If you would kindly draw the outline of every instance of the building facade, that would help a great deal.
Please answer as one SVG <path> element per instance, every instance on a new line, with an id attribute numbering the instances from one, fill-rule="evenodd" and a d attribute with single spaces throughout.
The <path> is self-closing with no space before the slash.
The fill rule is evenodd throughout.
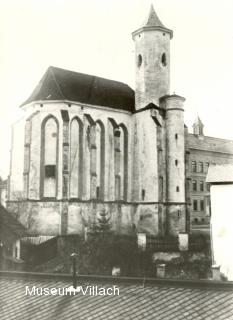
<path id="1" fill-rule="evenodd" d="M 98 217 L 106 215 L 112 230 L 118 233 L 142 232 L 157 236 L 176 235 L 187 230 L 188 212 L 186 202 L 185 179 L 185 145 L 183 97 L 169 94 L 170 86 L 170 41 L 174 33 L 162 24 L 152 6 L 146 23 L 132 34 L 135 45 L 135 62 L 136 84 L 135 92 L 123 83 L 53 67 L 49 67 L 43 78 L 27 101 L 21 106 L 25 116 L 13 126 L 9 188 L 8 209 L 16 214 L 21 223 L 28 228 L 31 235 L 82 234 L 98 222 Z"/>
<path id="2" fill-rule="evenodd" d="M 204 135 L 204 126 L 199 117 L 198 116 L 193 126 L 193 134 L 189 133 L 186 136 L 186 144 L 188 153 L 189 161 L 188 171 L 187 174 L 190 179 L 190 196 L 191 208 L 190 212 L 192 224 L 209 224 L 210 218 L 210 185 L 206 182 L 206 178 L 209 166 L 228 164 L 233 164 L 233 141 L 229 140 L 211 137 Z"/>
<path id="3" fill-rule="evenodd" d="M 127 85 L 123 83 L 53 67 L 49 67 L 42 79 L 29 98 L 21 107 L 24 112 L 24 117 L 13 125 L 10 172 L 9 177 L 7 206 L 28 229 L 31 235 L 50 236 L 72 234 L 82 234 L 94 227 L 103 215 L 108 217 L 109 226 L 114 232 L 127 234 L 137 232 L 158 236 L 170 235 L 175 236 L 181 232 L 189 232 L 190 223 L 209 223 L 209 188 L 205 180 L 209 164 L 233 163 L 232 141 L 214 138 L 205 136 L 202 121 L 198 118 L 193 127 L 195 133 L 189 134 L 184 124 L 184 98 L 176 94 L 170 95 L 170 42 L 174 33 L 162 24 L 152 6 L 146 23 L 132 34 L 135 45 L 135 92 Z"/>

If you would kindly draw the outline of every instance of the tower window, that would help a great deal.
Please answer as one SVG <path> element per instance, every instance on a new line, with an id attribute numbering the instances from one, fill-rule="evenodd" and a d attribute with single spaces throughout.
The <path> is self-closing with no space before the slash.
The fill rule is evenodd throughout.
<path id="1" fill-rule="evenodd" d="M 139 68 L 142 64 L 142 58 L 141 54 L 139 54 L 137 60 L 137 65 Z"/>
<path id="2" fill-rule="evenodd" d="M 176 132 L 175 137 L 176 141 L 178 138 L 178 134 Z"/>
<path id="3" fill-rule="evenodd" d="M 166 66 L 167 64 L 166 54 L 164 52 L 162 55 L 161 61 L 163 66 Z"/>
<path id="4" fill-rule="evenodd" d="M 179 192 L 179 186 L 176 187 L 176 192 Z"/>
<path id="5" fill-rule="evenodd" d="M 176 167 L 178 164 L 178 160 L 176 158 L 175 163 Z"/>
<path id="6" fill-rule="evenodd" d="M 145 189 L 142 189 L 141 193 L 142 195 L 142 199 L 144 202 L 145 198 Z"/>

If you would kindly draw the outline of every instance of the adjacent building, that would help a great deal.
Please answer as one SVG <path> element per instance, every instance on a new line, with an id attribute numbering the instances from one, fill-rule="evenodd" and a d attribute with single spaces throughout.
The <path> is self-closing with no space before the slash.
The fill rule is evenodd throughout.
<path id="1" fill-rule="evenodd" d="M 233 164 L 233 141 L 229 140 L 206 136 L 204 134 L 204 126 L 199 117 L 198 116 L 193 126 L 193 134 L 189 133 L 186 136 L 186 154 L 188 151 L 189 163 L 187 175 L 190 179 L 190 190 L 191 212 L 191 220 L 192 224 L 209 224 L 210 218 L 210 186 L 206 179 L 209 166 L 227 164 Z"/>
<path id="2" fill-rule="evenodd" d="M 211 184 L 210 190 L 211 202 L 211 232 L 212 238 L 213 258 L 214 262 L 220 269 L 222 273 L 226 276 L 228 280 L 233 280 L 233 257 L 230 253 L 230 247 L 233 242 L 233 219 L 232 215 L 233 209 L 233 204 L 232 200 L 233 196 L 233 164 L 229 165 L 221 165 L 211 166 L 208 173 L 206 181 Z"/>

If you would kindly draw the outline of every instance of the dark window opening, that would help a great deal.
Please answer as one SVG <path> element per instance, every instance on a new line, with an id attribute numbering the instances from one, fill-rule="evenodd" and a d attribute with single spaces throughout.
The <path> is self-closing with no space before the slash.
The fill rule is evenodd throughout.
<path id="1" fill-rule="evenodd" d="M 175 137 L 176 141 L 178 138 L 178 134 L 176 132 Z"/>
<path id="2" fill-rule="evenodd" d="M 200 191 L 204 191 L 204 182 L 202 180 L 200 183 Z"/>
<path id="3" fill-rule="evenodd" d="M 137 65 L 139 68 L 142 64 L 142 57 L 139 53 L 137 61 Z"/>
<path id="4" fill-rule="evenodd" d="M 198 219 L 196 218 L 194 219 L 195 223 L 198 223 Z"/>
<path id="5" fill-rule="evenodd" d="M 54 165 L 46 165 L 45 168 L 45 177 L 48 178 L 55 178 L 56 172 L 56 166 Z"/>
<path id="6" fill-rule="evenodd" d="M 176 187 L 176 192 L 179 192 L 179 186 Z"/>
<path id="7" fill-rule="evenodd" d="M 210 184 L 208 183 L 206 183 L 206 187 L 207 191 L 210 191 Z"/>
<path id="8" fill-rule="evenodd" d="M 161 61 L 163 66 L 166 66 L 167 64 L 166 55 L 164 52 L 162 55 Z"/>
<path id="9" fill-rule="evenodd" d="M 96 198 L 99 199 L 100 197 L 100 188 L 98 185 L 96 188 Z"/>
<path id="10" fill-rule="evenodd" d="M 142 189 L 141 193 L 142 197 L 143 202 L 145 198 L 145 189 Z"/>
<path id="11" fill-rule="evenodd" d="M 200 211 L 204 211 L 204 200 L 200 200 Z"/>
<path id="12" fill-rule="evenodd" d="M 193 191 L 197 191 L 197 182 L 198 181 L 194 180 L 192 182 L 192 187 Z"/>
<path id="13" fill-rule="evenodd" d="M 175 164 L 177 167 L 178 163 L 178 160 L 175 160 Z"/>
<path id="14" fill-rule="evenodd" d="M 197 200 L 193 200 L 193 210 L 196 211 L 198 210 L 198 207 Z"/>

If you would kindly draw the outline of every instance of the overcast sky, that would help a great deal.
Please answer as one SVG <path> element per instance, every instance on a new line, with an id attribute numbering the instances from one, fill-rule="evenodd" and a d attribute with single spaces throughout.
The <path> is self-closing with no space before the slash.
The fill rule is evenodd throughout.
<path id="1" fill-rule="evenodd" d="M 134 88 L 134 44 L 131 37 L 131 33 L 140 26 L 148 15 L 150 4 L 153 3 L 156 11 L 165 26 L 174 30 L 174 37 L 171 42 L 171 93 L 175 92 L 186 98 L 185 113 L 186 123 L 191 130 L 191 125 L 198 113 L 205 125 L 205 134 L 207 135 L 233 139 L 233 100 L 232 96 L 233 86 L 233 0 L 227 0 L 91 0 L 0 0 L 0 95 L 1 101 L 0 116 L 0 175 L 6 176 L 9 167 L 10 129 L 11 125 L 20 115 L 19 106 L 30 94 L 50 65 L 99 76 L 124 82 Z"/>

